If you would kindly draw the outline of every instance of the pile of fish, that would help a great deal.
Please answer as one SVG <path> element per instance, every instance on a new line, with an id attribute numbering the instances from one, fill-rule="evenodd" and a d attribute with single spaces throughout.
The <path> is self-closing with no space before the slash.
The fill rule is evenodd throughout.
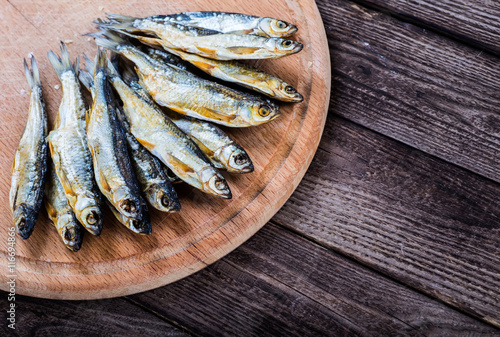
<path id="1" fill-rule="evenodd" d="M 10 204 L 17 233 L 26 240 L 33 231 L 44 196 L 47 212 L 67 248 L 76 252 L 81 246 L 84 229 L 97 236 L 101 233 L 103 222 L 103 199 L 121 223 L 134 232 L 149 235 L 152 230 L 146 201 L 160 211 L 172 213 L 180 211 L 181 206 L 172 183 L 182 181 L 206 193 L 224 198 L 231 198 L 230 188 L 218 169 L 233 173 L 253 172 L 253 164 L 245 150 L 217 125 L 229 127 L 249 127 L 269 122 L 279 116 L 279 105 L 262 95 L 286 102 L 300 102 L 304 99 L 293 87 L 277 77 L 263 72 L 237 60 L 244 59 L 273 59 L 296 53 L 302 49 L 302 43 L 287 39 L 297 31 L 296 26 L 277 19 L 222 12 L 188 12 L 175 14 L 138 18 L 109 14 L 106 21 L 96 20 L 99 32 L 91 33 L 99 47 L 94 62 L 85 56 L 86 69 L 79 69 L 79 57 L 73 65 L 65 44 L 61 42 L 61 58 L 51 51 L 48 56 L 62 84 L 63 96 L 53 128 L 49 133 L 39 73 L 35 58 L 31 57 L 31 71 L 25 60 L 24 68 L 31 91 L 28 121 L 14 159 L 10 196 Z M 210 76 L 258 92 L 252 94 L 215 82 Z M 90 91 L 93 102 L 87 110 L 80 86 L 80 82 Z M 110 61 L 104 48 L 110 50 L 114 56 Z"/>

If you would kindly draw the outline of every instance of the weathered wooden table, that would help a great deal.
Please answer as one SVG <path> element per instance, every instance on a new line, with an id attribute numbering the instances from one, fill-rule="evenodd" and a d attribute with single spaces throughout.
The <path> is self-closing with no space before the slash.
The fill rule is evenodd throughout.
<path id="1" fill-rule="evenodd" d="M 318 4 L 329 37 L 333 76 L 330 110 L 322 141 L 312 165 L 295 193 L 274 218 L 250 240 L 228 256 L 190 277 L 158 289 L 127 297 L 94 301 L 55 301 L 17 296 L 17 335 L 28 335 L 243 336 L 429 335 L 440 336 L 500 335 L 500 121 L 500 3 L 494 1 L 410 0 L 319 0 Z M 9 334 L 3 309 L 1 335 Z M 7 295 L 2 292 L 0 302 L 2 308 L 7 306 Z"/>

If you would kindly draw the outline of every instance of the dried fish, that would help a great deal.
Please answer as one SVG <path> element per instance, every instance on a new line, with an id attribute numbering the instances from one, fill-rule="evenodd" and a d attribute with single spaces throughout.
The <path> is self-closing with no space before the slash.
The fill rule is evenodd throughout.
<path id="1" fill-rule="evenodd" d="M 282 101 L 293 102 L 299 102 L 303 101 L 302 95 L 293 87 L 281 79 L 277 77 L 259 70 L 249 65 L 236 61 L 215 60 L 173 49 L 168 49 L 169 53 L 150 48 L 147 53 L 154 58 L 181 68 L 183 65 L 176 59 L 171 56 L 173 54 L 208 74 L 216 78 L 226 81 L 238 84 L 261 93 L 265 95 Z"/>
<path id="2" fill-rule="evenodd" d="M 100 190 L 108 200 L 123 216 L 141 222 L 145 211 L 145 203 L 142 197 L 128 156 L 125 137 L 116 115 L 116 109 L 109 82 L 107 67 L 108 60 L 104 49 L 98 49 L 96 65 L 94 72 L 93 81 L 81 71 L 80 79 L 91 91 L 93 99 L 93 104 L 87 115 L 87 141 L 92 154 L 95 177 Z"/>
<path id="3" fill-rule="evenodd" d="M 13 213 L 13 219 L 17 232 L 21 238 L 26 239 L 30 236 L 34 228 L 42 202 L 44 191 L 45 176 L 47 168 L 47 117 L 43 100 L 39 72 L 36 60 L 32 56 L 31 61 L 32 72 L 30 71 L 25 59 L 24 64 L 25 74 L 31 90 L 28 120 L 22 137 L 16 152 L 13 164 L 11 186 L 9 197 L 10 206 Z"/>
<path id="4" fill-rule="evenodd" d="M 174 189 L 169 178 L 165 174 L 162 163 L 139 143 L 137 139 L 130 133 L 130 126 L 123 111 L 120 107 L 117 111 L 117 115 L 122 124 L 123 130 L 126 138 L 131 161 L 136 176 L 143 193 L 151 205 L 160 211 L 172 213 L 180 211 L 181 207 L 177 194 Z"/>
<path id="5" fill-rule="evenodd" d="M 264 36 L 265 37 L 287 37 L 292 35 L 297 31 L 297 27 L 284 21 L 268 17 L 261 17 L 237 13 L 202 11 L 197 12 L 186 12 L 169 15 L 159 16 L 155 16 L 154 18 L 166 21 L 175 22 L 183 25 L 206 29 L 214 30 L 223 33 L 247 35 L 247 34 Z M 109 17 L 113 20 L 113 14 Z"/>
<path id="6" fill-rule="evenodd" d="M 53 223 L 66 247 L 75 252 L 79 250 L 81 246 L 83 237 L 83 228 L 77 220 L 73 211 L 67 201 L 65 191 L 59 180 L 55 171 L 55 167 L 52 161 L 50 173 L 48 175 L 45 188 L 45 205 L 49 218 Z"/>
<path id="7" fill-rule="evenodd" d="M 179 49 L 183 51 L 218 60 L 247 59 L 272 59 L 294 54 L 302 50 L 303 46 L 300 42 L 286 39 L 253 35 L 224 34 L 217 31 L 186 26 L 157 17 L 137 18 L 118 15 L 109 15 L 110 21 L 106 22 L 96 21 L 98 27 L 104 30 L 110 29 L 133 36 L 143 42 L 168 48 Z M 139 33 L 152 34 L 157 37 L 149 37 L 142 35 L 134 35 L 129 33 Z"/>
<path id="8" fill-rule="evenodd" d="M 82 96 L 78 79 L 78 59 L 73 67 L 65 44 L 61 42 L 61 58 L 57 57 L 52 51 L 47 54 L 62 84 L 63 96 L 55 122 L 54 130 L 49 133 L 48 141 L 56 172 L 63 187 L 69 204 L 79 222 L 93 235 L 99 235 L 102 229 L 101 197 L 94 178 L 91 154 L 87 144 L 85 115 L 86 111 L 85 104 Z"/>
<path id="9" fill-rule="evenodd" d="M 231 127 L 245 127 L 262 124 L 271 121 L 279 116 L 279 109 L 277 105 L 269 101 L 265 101 L 257 97 L 246 94 L 198 77 L 189 72 L 169 64 L 161 63 L 150 57 L 111 32 L 106 32 L 106 36 L 112 40 L 96 37 L 96 43 L 120 54 L 135 63 L 137 72 L 139 76 L 141 85 L 147 90 L 158 104 L 169 108 L 179 113 Z"/>

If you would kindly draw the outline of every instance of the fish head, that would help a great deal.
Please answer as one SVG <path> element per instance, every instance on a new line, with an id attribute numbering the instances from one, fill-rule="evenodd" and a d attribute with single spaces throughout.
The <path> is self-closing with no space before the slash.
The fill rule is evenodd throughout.
<path id="1" fill-rule="evenodd" d="M 228 144 L 221 149 L 219 156 L 220 160 L 222 161 L 228 172 L 235 173 L 246 173 L 253 172 L 254 168 L 251 160 L 247 153 L 239 146 L 235 144 Z"/>
<path id="2" fill-rule="evenodd" d="M 140 203 L 140 208 L 141 212 L 134 218 L 128 217 L 120 213 L 117 208 L 113 206 L 109 200 L 106 200 L 106 203 L 113 214 L 117 219 L 121 223 L 135 233 L 147 235 L 151 234 L 152 230 L 150 219 L 147 207 L 146 202 Z"/>
<path id="3" fill-rule="evenodd" d="M 83 233 L 81 229 L 81 225 L 77 222 L 73 214 L 67 213 L 59 216 L 57 220 L 57 228 L 60 228 L 60 235 L 64 243 L 67 248 L 74 252 L 78 251 L 81 247 L 82 242 L 83 238 Z"/>
<path id="4" fill-rule="evenodd" d="M 38 213 L 34 211 L 31 207 L 29 207 L 24 204 L 18 205 L 13 213 L 13 218 L 15 226 L 17 232 L 21 238 L 26 239 L 30 236 L 33 231 L 36 221 Z"/>
<path id="5" fill-rule="evenodd" d="M 273 91 L 275 95 L 284 101 L 293 102 L 303 102 L 303 96 L 293 87 L 287 83 L 277 78 L 273 77 L 267 81 L 270 87 L 275 89 Z"/>
<path id="6" fill-rule="evenodd" d="M 286 22 L 281 20 L 265 17 L 267 18 L 262 18 L 259 22 L 259 29 L 263 32 L 270 37 L 284 37 L 293 35 L 298 29 L 295 25 Z"/>
<path id="7" fill-rule="evenodd" d="M 83 197 L 79 197 L 73 209 L 76 216 L 85 228 L 92 234 L 96 236 L 100 235 L 102 229 L 103 217 L 101 209 L 99 206 L 99 200 L 96 198 Z"/>
<path id="8" fill-rule="evenodd" d="M 303 49 L 303 44 L 299 42 L 291 40 L 279 38 L 268 38 L 265 44 L 268 49 L 275 53 L 279 55 L 289 55 L 297 53 Z"/>
<path id="9" fill-rule="evenodd" d="M 153 184 L 146 190 L 145 195 L 150 204 L 157 209 L 164 212 L 172 213 L 180 211 L 181 207 L 180 203 L 178 199 L 177 195 L 173 189 L 170 184 L 159 183 L 161 184 Z"/>
<path id="10" fill-rule="evenodd" d="M 228 199 L 232 199 L 232 194 L 226 181 L 222 175 L 218 172 L 212 166 L 208 166 L 201 171 L 199 175 L 202 183 L 202 190 L 207 193 Z"/>
<path id="11" fill-rule="evenodd" d="M 152 233 L 152 228 L 149 216 L 146 212 L 140 220 L 129 218 L 128 217 L 124 224 L 131 230 L 136 233 L 144 235 L 148 235 Z"/>
<path id="12" fill-rule="evenodd" d="M 129 187 L 123 186 L 113 191 L 113 198 L 112 203 L 121 214 L 129 218 L 140 219 L 143 208 L 137 194 L 132 192 Z"/>
<path id="13" fill-rule="evenodd" d="M 245 111 L 240 115 L 245 118 L 249 125 L 257 125 L 265 123 L 270 121 L 276 118 L 280 115 L 279 107 L 275 104 L 269 101 L 259 102 L 251 104 L 245 104 L 244 109 Z"/>

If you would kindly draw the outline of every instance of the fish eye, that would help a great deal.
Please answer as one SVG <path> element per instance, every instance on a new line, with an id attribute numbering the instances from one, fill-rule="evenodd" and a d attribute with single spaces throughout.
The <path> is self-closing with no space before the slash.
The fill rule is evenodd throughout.
<path id="1" fill-rule="evenodd" d="M 287 85 L 284 89 L 286 93 L 290 94 L 294 94 L 297 93 L 296 89 L 289 85 Z"/>
<path id="2" fill-rule="evenodd" d="M 261 117 L 266 117 L 270 114 L 270 110 L 268 106 L 264 105 L 259 108 L 258 112 Z"/>
<path id="3" fill-rule="evenodd" d="M 287 27 L 287 23 L 283 21 L 278 21 L 277 23 L 277 27 L 281 29 L 283 29 Z"/>
<path id="4" fill-rule="evenodd" d="M 281 45 L 286 48 L 290 47 L 291 46 L 293 42 L 290 40 L 285 40 L 281 42 Z"/>
<path id="5" fill-rule="evenodd" d="M 217 177 L 214 182 L 214 185 L 217 190 L 224 190 L 226 188 L 226 184 L 225 184 L 224 180 L 219 177 Z"/>
<path id="6" fill-rule="evenodd" d="M 248 162 L 247 157 L 245 154 L 241 153 L 236 156 L 235 156 L 234 160 L 237 165 L 242 165 L 247 163 Z"/>

